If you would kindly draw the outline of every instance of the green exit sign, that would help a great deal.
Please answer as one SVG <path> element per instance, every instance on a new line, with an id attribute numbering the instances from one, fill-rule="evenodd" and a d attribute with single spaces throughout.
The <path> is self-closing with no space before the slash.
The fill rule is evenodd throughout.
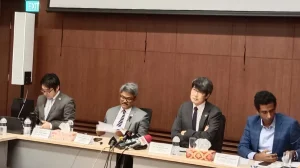
<path id="1" fill-rule="evenodd" d="M 25 3 L 26 3 L 25 6 L 26 7 L 25 11 L 28 12 L 39 12 L 39 7 L 40 5 L 38 0 L 26 0 Z"/>

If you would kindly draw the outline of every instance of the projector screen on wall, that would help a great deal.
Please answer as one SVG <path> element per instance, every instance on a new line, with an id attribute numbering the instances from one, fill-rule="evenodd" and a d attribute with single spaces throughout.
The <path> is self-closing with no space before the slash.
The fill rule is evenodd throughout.
<path id="1" fill-rule="evenodd" d="M 49 11 L 58 11 L 97 12 L 120 13 L 141 13 L 174 14 L 187 14 L 220 15 L 239 15 L 268 16 L 300 16 L 300 0 L 49 0 Z"/>

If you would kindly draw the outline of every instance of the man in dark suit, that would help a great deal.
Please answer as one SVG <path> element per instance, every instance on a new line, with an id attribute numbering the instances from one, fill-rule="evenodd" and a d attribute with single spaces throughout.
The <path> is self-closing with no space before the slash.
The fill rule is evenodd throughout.
<path id="1" fill-rule="evenodd" d="M 37 104 L 34 112 L 36 113 L 37 117 L 42 123 L 41 127 L 45 129 L 59 129 L 59 125 L 63 122 L 67 122 L 69 120 L 75 121 L 75 104 L 73 99 L 65 94 L 61 93 L 60 90 L 60 81 L 57 75 L 52 73 L 51 74 L 47 74 L 41 79 L 40 83 L 42 88 L 41 91 L 43 94 L 38 97 Z"/>
<path id="2" fill-rule="evenodd" d="M 223 140 L 223 137 L 219 139 L 218 133 L 223 135 L 224 129 L 221 124 L 223 115 L 220 109 L 207 101 L 211 94 L 213 90 L 213 84 L 208 78 L 204 77 L 200 77 L 195 79 L 192 83 L 192 87 L 190 97 L 191 101 L 183 103 L 179 109 L 178 114 L 173 124 L 171 132 L 171 137 L 178 136 L 180 139 L 180 146 L 185 147 L 189 147 L 189 138 L 192 137 L 207 139 L 211 142 L 212 146 L 210 149 L 220 151 L 222 143 L 218 142 Z"/>
<path id="3" fill-rule="evenodd" d="M 259 161 L 274 162 L 281 159 L 284 152 L 288 151 L 292 155 L 294 160 L 298 160 L 300 149 L 299 143 L 300 135 L 300 128 L 298 122 L 294 119 L 279 113 L 276 113 L 276 107 L 277 105 L 276 98 L 271 92 L 265 91 L 261 91 L 255 94 L 254 100 L 254 104 L 257 111 L 259 115 L 252 116 L 248 118 L 246 127 L 240 141 L 238 148 L 238 154 L 242 157 Z"/>

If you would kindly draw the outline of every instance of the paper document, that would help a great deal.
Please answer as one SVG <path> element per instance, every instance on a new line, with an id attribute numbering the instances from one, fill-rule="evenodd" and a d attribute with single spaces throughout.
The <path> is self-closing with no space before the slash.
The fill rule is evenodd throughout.
<path id="1" fill-rule="evenodd" d="M 299 167 L 300 166 L 300 162 L 292 162 L 291 165 L 291 167 Z"/>
<path id="2" fill-rule="evenodd" d="M 240 157 L 239 161 L 239 165 L 249 165 L 249 159 L 244 158 Z"/>
<path id="3" fill-rule="evenodd" d="M 96 127 L 96 131 L 102 131 L 111 133 L 115 133 L 116 131 L 116 129 L 114 129 L 112 124 L 109 124 L 102 122 L 99 121 L 97 126 Z"/>
<path id="4" fill-rule="evenodd" d="M 216 153 L 214 160 L 214 163 L 224 165 L 233 167 L 237 167 L 239 162 L 239 158 L 241 157 L 234 155 L 224 154 L 220 153 Z"/>

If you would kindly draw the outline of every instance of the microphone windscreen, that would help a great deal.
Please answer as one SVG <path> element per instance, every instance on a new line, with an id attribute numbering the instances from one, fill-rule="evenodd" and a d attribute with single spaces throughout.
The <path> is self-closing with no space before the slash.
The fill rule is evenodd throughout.
<path id="1" fill-rule="evenodd" d="M 144 137 L 148 144 L 149 143 L 152 141 L 152 136 L 148 134 L 149 135 L 145 135 Z"/>

